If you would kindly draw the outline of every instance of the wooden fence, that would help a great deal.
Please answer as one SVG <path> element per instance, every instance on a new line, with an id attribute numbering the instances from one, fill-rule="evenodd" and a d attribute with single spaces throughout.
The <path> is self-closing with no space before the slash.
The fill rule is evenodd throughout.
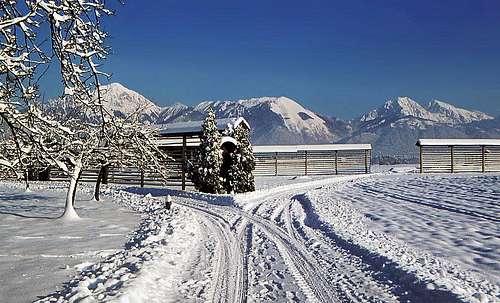
<path id="1" fill-rule="evenodd" d="M 294 152 L 261 152 L 255 153 L 256 159 L 256 165 L 254 173 L 257 176 L 284 176 L 307 175 L 325 175 L 370 173 L 371 169 L 371 150 L 337 150 L 309 151 L 305 150 Z"/>
<path id="2" fill-rule="evenodd" d="M 133 185 L 144 187 L 145 186 L 157 186 L 178 187 L 182 188 L 183 182 L 181 172 L 181 163 L 172 163 L 169 168 L 169 177 L 166 184 L 163 181 L 159 175 L 152 171 L 142 171 L 137 168 L 116 168 L 110 167 L 108 171 L 107 182 L 116 184 Z M 83 169 L 80 179 L 80 182 L 96 182 L 99 171 L 98 169 Z M 59 181 L 65 181 L 70 179 L 60 171 L 55 169 L 50 169 L 50 180 Z M 184 187 L 193 187 L 193 184 L 189 180 L 185 180 Z"/>
<path id="3" fill-rule="evenodd" d="M 477 145 L 465 146 L 441 146 L 436 145 L 432 146 L 420 146 L 420 173 L 431 173 L 446 172 L 450 173 L 467 172 L 500 172 L 500 146 L 481 146 Z"/>
<path id="4" fill-rule="evenodd" d="M 358 150 L 356 145 L 338 145 L 284 146 L 267 146 L 254 148 L 256 159 L 255 176 L 282 176 L 315 175 L 352 174 L 371 173 L 371 146 L 362 144 Z M 173 159 L 168 163 L 169 177 L 165 185 L 159 175 L 151 171 L 142 171 L 137 168 L 123 168 L 109 167 L 107 175 L 107 183 L 143 186 L 158 186 L 177 187 L 184 189 L 194 187 L 186 171 L 187 161 L 193 161 L 193 153 L 195 147 L 183 145 L 183 147 L 162 147 Z M 80 178 L 80 182 L 96 182 L 99 173 L 99 169 L 84 169 Z M 49 174 L 49 180 L 62 181 L 70 179 L 58 170 L 52 167 Z M 279 150 L 272 152 L 268 150 Z"/>

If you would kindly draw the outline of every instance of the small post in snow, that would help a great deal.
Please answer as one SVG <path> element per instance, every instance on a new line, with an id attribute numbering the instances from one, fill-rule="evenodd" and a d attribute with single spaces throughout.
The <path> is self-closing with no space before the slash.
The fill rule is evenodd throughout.
<path id="1" fill-rule="evenodd" d="M 169 210 L 171 209 L 172 199 L 170 195 L 168 194 L 165 198 L 165 207 L 168 211 Z"/>

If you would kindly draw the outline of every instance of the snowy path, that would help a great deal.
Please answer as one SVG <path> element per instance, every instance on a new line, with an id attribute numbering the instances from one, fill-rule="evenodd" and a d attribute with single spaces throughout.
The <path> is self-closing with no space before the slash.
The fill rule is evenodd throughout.
<path id="1" fill-rule="evenodd" d="M 204 217 L 216 222 L 216 229 L 225 231 L 224 242 L 220 244 L 224 251 L 232 246 L 234 252 L 240 256 L 226 258 L 227 266 L 235 269 L 238 273 L 228 273 L 217 270 L 223 277 L 218 279 L 229 280 L 234 284 L 216 288 L 215 301 L 240 302 L 246 301 L 242 294 L 248 294 L 249 300 L 264 301 L 276 301 L 291 300 L 317 302 L 386 302 L 397 301 L 396 296 L 391 293 L 389 283 L 382 280 L 370 270 L 370 265 L 353 256 L 345 249 L 337 245 L 330 236 L 306 224 L 305 214 L 297 198 L 297 186 L 305 190 L 317 188 L 319 184 L 332 183 L 323 181 L 316 181 L 279 189 L 268 195 L 253 194 L 238 203 L 249 206 L 244 209 L 217 205 L 201 200 L 181 200 L 176 203 L 201 212 Z M 241 234 L 249 234 L 248 229 L 259 236 L 260 242 L 249 246 L 250 239 L 240 240 L 240 249 L 233 244 L 235 239 L 241 239 Z M 261 260 L 254 266 L 243 267 L 242 260 L 246 259 Z M 272 263 L 282 263 L 281 268 L 272 271 Z M 258 277 L 253 283 L 246 280 L 248 276 Z M 234 222 L 232 228 L 228 228 L 230 221 Z M 248 284 L 248 289 L 240 288 Z M 271 245 L 276 249 L 269 249 Z M 345 181 L 346 177 L 339 180 Z"/>

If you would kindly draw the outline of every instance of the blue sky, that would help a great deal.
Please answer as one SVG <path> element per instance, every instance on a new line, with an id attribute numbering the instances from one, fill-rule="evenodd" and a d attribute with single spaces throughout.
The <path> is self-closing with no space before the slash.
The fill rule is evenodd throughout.
<path id="1" fill-rule="evenodd" d="M 113 81 L 120 82 L 162 105 L 167 105 L 178 101 L 188 104 L 195 104 L 203 100 L 234 99 L 251 97 L 284 95 L 293 98 L 315 111 L 344 118 L 349 118 L 382 104 L 386 99 L 400 95 L 409 96 L 424 104 L 434 98 L 449 101 L 457 105 L 500 115 L 500 1 L 462 0 L 444 1 L 392 1 L 388 0 L 318 1 L 267 0 L 245 1 L 150 1 L 128 0 L 124 6 L 113 5 L 117 15 L 105 21 L 113 52 L 103 69 L 113 73 Z"/>

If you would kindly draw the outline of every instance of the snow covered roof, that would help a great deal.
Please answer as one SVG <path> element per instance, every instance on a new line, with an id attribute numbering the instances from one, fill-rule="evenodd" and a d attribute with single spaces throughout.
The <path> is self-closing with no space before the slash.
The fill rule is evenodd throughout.
<path id="1" fill-rule="evenodd" d="M 236 146 L 237 145 L 238 145 L 237 139 L 236 141 L 233 137 L 228 136 L 224 136 L 221 138 L 221 142 L 220 144 L 221 146 L 226 143 L 230 143 Z"/>
<path id="2" fill-rule="evenodd" d="M 372 150 L 371 144 L 318 144 L 316 145 L 275 145 L 257 146 L 253 146 L 254 153 L 260 153 L 283 152 L 289 152 L 312 151 L 320 151 L 343 150 Z"/>
<path id="3" fill-rule="evenodd" d="M 500 139 L 419 139 L 416 144 L 418 146 L 490 146 L 494 145 L 495 146 L 500 146 Z"/>
<path id="4" fill-rule="evenodd" d="M 193 133 L 197 133 L 201 132 L 203 121 L 190 121 L 188 122 L 180 122 L 164 124 L 158 126 L 159 130 L 159 135 L 163 136 Z M 221 131 L 225 129 L 230 125 L 233 127 L 236 127 L 241 124 L 246 126 L 249 130 L 251 125 L 242 117 L 237 118 L 230 118 L 218 119 L 216 120 L 217 128 Z"/>

